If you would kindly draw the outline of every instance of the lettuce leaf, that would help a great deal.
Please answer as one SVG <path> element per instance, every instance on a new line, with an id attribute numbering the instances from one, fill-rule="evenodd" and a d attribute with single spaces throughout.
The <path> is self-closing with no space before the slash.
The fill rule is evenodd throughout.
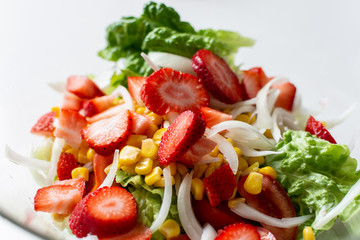
<path id="1" fill-rule="evenodd" d="M 276 150 L 281 153 L 276 155 L 266 156 L 266 164 L 274 168 L 278 174 L 278 180 L 287 192 L 291 200 L 298 215 L 304 215 L 311 214 L 314 216 L 300 227 L 310 226 L 323 206 L 328 210 L 338 204 L 360 177 L 360 172 L 356 171 L 357 163 L 355 159 L 350 157 L 350 151 L 346 145 L 332 144 L 327 141 L 318 138 L 306 132 L 300 131 L 288 131 L 284 133 L 284 139 L 276 146 Z M 342 221 L 346 221 L 360 210 L 360 202 L 358 197 L 338 216 Z M 330 229 L 336 219 L 332 219 L 334 220 L 325 226 L 324 230 Z M 299 230 L 299 233 L 303 232 Z"/>

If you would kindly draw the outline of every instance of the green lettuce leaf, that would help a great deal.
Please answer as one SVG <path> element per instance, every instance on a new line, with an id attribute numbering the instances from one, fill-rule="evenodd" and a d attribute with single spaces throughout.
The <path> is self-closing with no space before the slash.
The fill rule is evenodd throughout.
<path id="1" fill-rule="evenodd" d="M 311 225 L 321 208 L 325 206 L 327 210 L 337 205 L 360 177 L 360 172 L 356 171 L 357 165 L 357 161 L 350 157 L 350 151 L 346 145 L 332 144 L 327 141 L 318 138 L 306 132 L 300 131 L 288 131 L 284 133 L 284 139 L 276 147 L 276 151 L 281 152 L 280 154 L 272 155 L 266 157 L 266 164 L 274 168 L 278 174 L 278 180 L 287 192 L 291 200 L 298 215 L 304 215 L 311 214 L 314 216 L 299 228 Z M 346 221 L 358 211 L 360 210 L 360 201 L 357 199 L 339 215 L 340 220 Z M 325 226 L 324 230 L 330 229 L 336 219 Z M 299 233 L 303 232 L 299 230 Z"/>

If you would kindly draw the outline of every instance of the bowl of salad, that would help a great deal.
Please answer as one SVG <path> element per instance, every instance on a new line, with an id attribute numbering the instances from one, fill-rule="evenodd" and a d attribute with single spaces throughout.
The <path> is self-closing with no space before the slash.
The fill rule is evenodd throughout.
<path id="1" fill-rule="evenodd" d="M 238 239 L 359 239 L 360 182 L 358 141 L 359 135 L 357 102 L 359 54 L 357 25 L 356 3 L 337 5 L 317 3 L 310 10 L 305 3 L 294 5 L 281 1 L 273 5 L 225 1 L 225 7 L 213 0 L 207 3 L 138 1 L 125 6 L 115 3 L 111 6 L 66 3 L 57 6 L 44 3 L 38 6 L 43 14 L 30 18 L 32 23 L 41 22 L 48 17 L 48 22 L 33 29 L 52 26 L 55 30 L 48 31 L 47 40 L 54 40 L 54 44 L 45 44 L 32 29 L 23 31 L 29 34 L 28 42 L 12 52 L 3 48 L 11 70 L 23 49 L 26 62 L 17 72 L 4 71 L 1 106 L 4 112 L 1 143 L 1 216 L 36 236 L 48 239 Z M 59 25 L 58 9 L 66 9 L 70 19 Z M 103 20 L 88 19 L 103 11 Z M 13 16 L 14 27 L 24 23 Z M 321 19 L 317 19 L 319 9 L 323 10 Z M 335 9 L 340 17 L 333 19 Z"/>

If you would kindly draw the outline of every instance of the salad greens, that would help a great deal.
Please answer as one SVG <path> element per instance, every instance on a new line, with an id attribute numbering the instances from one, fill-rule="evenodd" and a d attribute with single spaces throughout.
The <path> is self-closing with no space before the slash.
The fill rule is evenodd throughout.
<path id="1" fill-rule="evenodd" d="M 307 132 L 290 130 L 285 132 L 283 141 L 277 144 L 276 150 L 283 153 L 275 155 L 266 156 L 266 164 L 274 168 L 278 175 L 277 179 L 284 188 L 288 194 L 298 215 L 303 215 L 312 214 L 315 215 L 298 229 L 311 225 L 319 211 L 325 206 L 327 210 L 337 205 L 360 177 L 360 172 L 356 171 L 357 165 L 357 161 L 349 156 L 350 152 L 346 145 L 332 144 L 327 141 L 318 138 Z M 345 221 L 355 214 L 360 210 L 360 201 L 358 198 L 339 215 L 340 220 Z M 330 229 L 336 219 L 324 226 L 324 230 Z"/>
<path id="2" fill-rule="evenodd" d="M 157 51 L 171 53 L 190 58 L 196 52 L 201 49 L 208 49 L 220 56 L 226 59 L 229 64 L 236 70 L 234 63 L 234 58 L 238 48 L 243 47 L 251 46 L 255 43 L 252 39 L 242 36 L 235 32 L 220 30 L 206 29 L 197 31 L 187 22 L 181 21 L 179 14 L 174 9 L 163 4 L 150 2 L 144 6 L 142 15 L 138 17 L 124 17 L 119 21 L 107 27 L 107 46 L 98 53 L 101 58 L 111 61 L 123 60 L 123 70 L 119 73 L 115 73 L 111 80 L 111 88 L 120 85 L 126 86 L 126 80 L 128 76 L 147 76 L 151 74 L 152 70 L 140 55 L 141 51 L 147 53 L 153 51 Z"/>

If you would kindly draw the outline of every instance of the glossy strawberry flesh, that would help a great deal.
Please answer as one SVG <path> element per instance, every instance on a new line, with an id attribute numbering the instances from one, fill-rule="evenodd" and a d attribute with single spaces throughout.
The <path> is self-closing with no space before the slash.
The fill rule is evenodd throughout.
<path id="1" fill-rule="evenodd" d="M 142 224 L 138 223 L 133 229 L 132 228 L 129 232 L 112 237 L 103 238 L 99 238 L 99 240 L 148 240 L 151 238 L 152 234 L 151 230 Z"/>
<path id="2" fill-rule="evenodd" d="M 32 127 L 30 132 L 34 134 L 46 137 L 49 137 L 53 135 L 53 131 L 55 130 L 54 124 L 56 113 L 57 112 L 49 112 L 40 117 L 35 125 Z"/>
<path id="3" fill-rule="evenodd" d="M 336 144 L 336 142 L 335 140 L 330 133 L 324 126 L 321 122 L 316 120 L 313 116 L 310 116 L 307 122 L 307 124 L 305 130 L 306 131 L 313 135 L 314 135 L 321 139 L 329 141 L 331 143 Z"/>
<path id="4" fill-rule="evenodd" d="M 113 104 L 115 97 L 112 95 L 107 95 L 105 96 L 97 97 L 90 100 L 84 102 L 83 106 L 84 112 L 84 116 L 87 117 L 91 117 L 111 107 Z"/>
<path id="5" fill-rule="evenodd" d="M 145 83 L 146 77 L 140 77 L 135 76 L 131 77 L 128 77 L 128 89 L 131 96 L 136 102 L 139 106 L 144 106 L 144 103 L 141 98 L 140 92 L 143 84 Z"/>
<path id="6" fill-rule="evenodd" d="M 66 87 L 67 91 L 68 91 L 74 94 L 80 98 L 84 98 L 89 99 L 100 96 L 103 96 L 104 94 L 99 88 L 92 80 L 85 76 L 71 76 L 67 79 L 67 83 Z"/>
<path id="7" fill-rule="evenodd" d="M 275 107 L 279 107 L 284 109 L 288 111 L 291 111 L 293 107 L 295 97 L 296 93 L 296 88 L 292 83 L 288 82 L 284 82 L 284 83 L 273 85 L 272 88 L 275 88 L 280 90 L 280 92 L 277 99 L 275 103 Z"/>
<path id="8" fill-rule="evenodd" d="M 236 223 L 226 227 L 222 230 L 218 230 L 218 236 L 214 239 L 217 240 L 260 240 L 260 236 L 257 230 L 254 226 L 248 224 L 240 223 Z"/>
<path id="9" fill-rule="evenodd" d="M 134 112 L 131 112 L 132 117 L 133 121 L 133 125 L 132 129 L 134 134 L 142 135 L 146 135 L 146 132 L 149 127 L 152 123 L 151 119 L 148 116 Z"/>
<path id="10" fill-rule="evenodd" d="M 225 121 L 232 120 L 232 115 L 207 107 L 203 107 L 199 109 L 202 113 L 202 116 L 206 123 L 206 126 L 209 128 L 221 122 Z"/>
<path id="11" fill-rule="evenodd" d="M 60 181 L 58 180 L 54 182 L 54 185 L 70 185 L 76 188 L 77 188 L 81 195 L 82 196 L 84 195 L 85 191 L 85 182 L 84 178 L 75 178 L 77 179 L 72 179 L 64 180 Z"/>
<path id="12" fill-rule="evenodd" d="M 71 173 L 73 169 L 78 167 L 78 163 L 73 154 L 64 152 L 62 152 L 59 159 L 57 166 L 57 174 L 58 178 L 61 182 L 61 180 L 71 179 L 72 177 Z"/>

